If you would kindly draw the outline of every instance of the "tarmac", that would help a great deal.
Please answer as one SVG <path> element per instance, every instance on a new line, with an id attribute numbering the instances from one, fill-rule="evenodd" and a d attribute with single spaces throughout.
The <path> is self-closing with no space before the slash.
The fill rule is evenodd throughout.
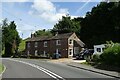
<path id="1" fill-rule="evenodd" d="M 97 73 L 102 74 L 116 78 L 120 79 L 120 73 L 119 72 L 111 71 L 103 70 L 95 68 L 94 67 L 89 65 L 81 64 L 82 62 L 86 62 L 86 60 L 77 60 L 69 58 L 64 58 L 60 59 L 57 59 L 53 60 L 55 59 L 51 60 L 50 61 L 50 62 L 57 63 L 62 63 L 67 65 L 73 67 L 85 70 L 90 71 Z"/>

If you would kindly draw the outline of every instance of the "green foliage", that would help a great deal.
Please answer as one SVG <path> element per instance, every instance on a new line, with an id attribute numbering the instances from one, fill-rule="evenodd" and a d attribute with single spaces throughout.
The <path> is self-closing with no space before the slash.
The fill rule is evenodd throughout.
<path id="1" fill-rule="evenodd" d="M 100 57 L 102 62 L 106 64 L 113 65 L 115 65 L 120 66 L 120 44 L 116 43 L 111 47 L 107 47 L 109 48 L 105 49 L 103 55 L 102 53 Z"/>
<path id="2" fill-rule="evenodd" d="M 15 21 L 13 21 L 9 23 L 8 24 L 7 19 L 5 19 L 4 21 L 3 19 L 2 28 L 3 31 L 2 32 L 3 35 L 2 36 L 3 47 L 5 50 L 5 54 L 3 55 L 9 57 L 15 54 L 16 52 L 17 54 L 18 47 L 21 40 L 16 29 L 17 26 L 16 25 L 14 22 Z"/>
<path id="3" fill-rule="evenodd" d="M 100 54 L 93 54 L 92 59 L 92 61 L 98 63 L 100 60 Z"/>
<path id="4" fill-rule="evenodd" d="M 113 45 L 115 44 L 111 41 L 106 41 L 105 47 L 107 48 L 115 46 Z"/>
<path id="5" fill-rule="evenodd" d="M 80 22 L 82 18 L 78 17 L 79 18 L 70 19 L 72 18 L 68 15 L 64 16 L 63 16 L 61 20 L 57 21 L 59 22 L 55 24 L 57 25 L 54 25 L 54 27 L 52 31 L 54 35 L 56 31 L 57 32 L 60 34 L 63 33 L 74 32 L 78 35 L 80 35 L 80 31 L 81 27 L 80 26 Z"/>
<path id="6" fill-rule="evenodd" d="M 84 64 L 90 66 L 90 63 L 88 62 L 83 62 L 79 64 Z"/>
<path id="7" fill-rule="evenodd" d="M 102 63 L 100 64 L 110 65 L 118 67 L 120 67 L 120 44 L 116 43 L 114 43 L 111 41 L 107 41 L 106 47 L 103 53 L 101 54 L 94 54 L 92 58 L 92 61 L 96 63 L 94 64 Z"/>
<path id="8" fill-rule="evenodd" d="M 34 33 L 36 37 L 37 36 L 52 36 L 51 30 L 47 30 L 43 29 L 44 30 L 39 30 Z"/>
<path id="9" fill-rule="evenodd" d="M 0 26 L 0 54 L 2 54 L 2 30 Z"/>
<path id="10" fill-rule="evenodd" d="M 25 50 L 25 44 L 26 40 L 22 40 L 21 43 L 20 43 L 18 48 L 20 52 Z"/>
<path id="11" fill-rule="evenodd" d="M 3 64 L 0 62 L 0 74 L 3 72 L 4 68 Z"/>
<path id="12" fill-rule="evenodd" d="M 107 41 L 113 40 L 111 41 L 116 42 L 120 42 L 120 35 L 119 37 L 120 33 L 120 2 L 116 3 L 117 2 L 108 2 L 110 3 L 105 2 L 101 2 L 101 3 L 97 5 L 98 6 L 92 8 L 91 12 L 87 12 L 86 16 L 83 20 L 82 18 L 81 25 L 81 29 L 80 33 L 81 31 L 80 35 L 82 42 L 83 40 L 90 49 L 91 47 L 92 49 L 93 45 L 98 44 L 102 44 L 106 42 Z"/>

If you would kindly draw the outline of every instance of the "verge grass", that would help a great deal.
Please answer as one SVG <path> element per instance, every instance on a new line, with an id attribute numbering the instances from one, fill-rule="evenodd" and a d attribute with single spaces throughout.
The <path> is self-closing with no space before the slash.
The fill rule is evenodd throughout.
<path id="1" fill-rule="evenodd" d="M 4 69 L 4 65 L 3 67 L 2 63 L 0 63 L 0 75 Z"/>

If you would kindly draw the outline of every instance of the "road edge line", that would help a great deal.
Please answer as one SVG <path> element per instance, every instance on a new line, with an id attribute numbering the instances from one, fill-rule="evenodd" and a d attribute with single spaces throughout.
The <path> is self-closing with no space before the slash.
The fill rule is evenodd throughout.
<path id="1" fill-rule="evenodd" d="M 9 60 L 21 63 L 28 65 L 41 71 L 45 73 L 51 77 L 57 80 L 59 80 L 59 78 L 65 80 L 65 79 L 60 76 L 60 77 L 58 76 L 60 75 L 56 76 L 57 74 L 42 67 L 35 64 L 23 61 L 14 59 L 9 59 L 11 58 L 7 59 L 8 60 Z M 48 71 L 49 71 L 49 72 L 48 73 Z M 56 75 L 55 76 L 55 74 L 56 74 Z M 57 79 L 57 77 L 58 77 L 58 78 Z"/>
<path id="2" fill-rule="evenodd" d="M 101 74 L 112 77 L 119 79 L 120 79 L 120 77 L 119 76 L 115 76 L 108 74 L 96 71 L 84 68 L 75 66 L 73 65 L 67 64 L 68 66 L 73 67 L 80 69 L 86 70 L 89 71 L 96 73 Z"/>
<path id="3" fill-rule="evenodd" d="M 4 68 L 5 69 L 1 72 L 0 76 L 2 79 L 2 75 L 6 70 L 6 66 L 3 64 L 2 64 Z"/>

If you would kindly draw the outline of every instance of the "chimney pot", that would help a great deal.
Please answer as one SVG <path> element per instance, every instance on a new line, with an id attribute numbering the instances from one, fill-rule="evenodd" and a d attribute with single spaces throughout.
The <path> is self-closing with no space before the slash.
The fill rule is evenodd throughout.
<path id="1" fill-rule="evenodd" d="M 31 34 L 31 38 L 34 38 L 35 36 L 35 34 Z"/>

